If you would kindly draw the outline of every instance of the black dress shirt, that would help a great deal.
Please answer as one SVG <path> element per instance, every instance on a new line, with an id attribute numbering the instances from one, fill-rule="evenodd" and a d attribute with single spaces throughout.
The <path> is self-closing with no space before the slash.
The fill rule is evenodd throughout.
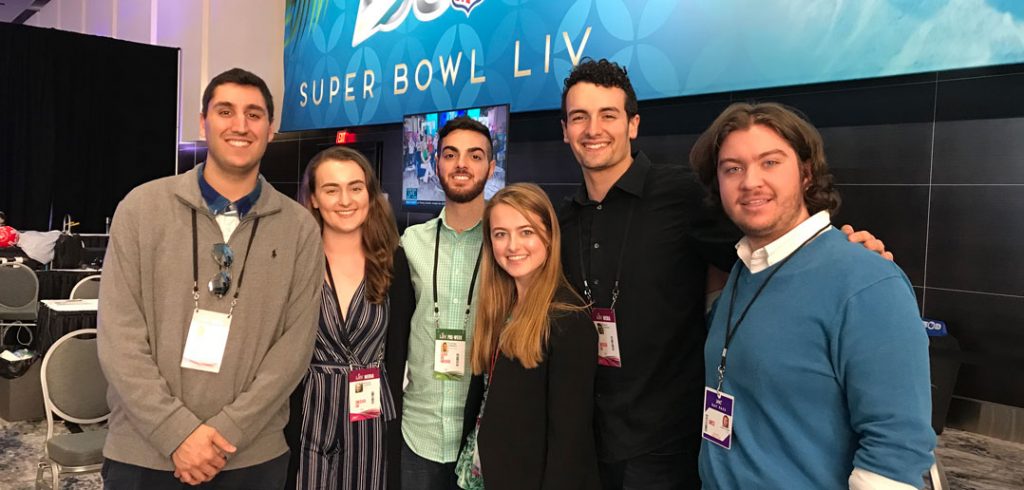
<path id="1" fill-rule="evenodd" d="M 708 209 L 705 199 L 706 193 L 687 165 L 654 165 L 642 152 L 636 152 L 633 163 L 600 203 L 589 200 L 584 186 L 561 206 L 559 217 L 562 233 L 562 257 L 568 280 L 583 295 L 583 271 L 593 293 L 594 307 L 609 307 L 621 256 L 622 260 L 618 299 L 615 306 L 622 367 L 598 367 L 595 416 L 600 460 L 614 462 L 645 454 L 685 437 L 699 439 L 703 386 L 703 346 L 706 334 L 704 311 L 707 267 L 712 265 L 727 272 L 736 260 L 734 245 L 742 235 L 720 212 Z"/>

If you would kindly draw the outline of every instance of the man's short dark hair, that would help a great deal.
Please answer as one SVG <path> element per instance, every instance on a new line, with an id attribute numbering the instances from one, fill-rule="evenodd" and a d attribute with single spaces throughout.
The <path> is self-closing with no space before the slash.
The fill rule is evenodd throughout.
<path id="1" fill-rule="evenodd" d="M 809 177 L 809 184 L 803 193 L 804 201 L 811 215 L 825 209 L 834 215 L 841 202 L 839 194 L 833 184 L 833 179 L 826 162 L 823 140 L 816 128 L 797 110 L 778 103 L 734 103 L 724 110 L 698 139 L 690 152 L 690 163 L 710 193 L 710 202 L 720 208 L 721 202 L 717 172 L 721 145 L 731 132 L 750 129 L 753 125 L 759 125 L 772 129 L 793 148 L 799 161 L 802 176 Z"/>
<path id="2" fill-rule="evenodd" d="M 201 110 L 201 114 L 206 117 L 209 103 L 213 96 L 215 89 L 219 86 L 228 83 L 232 83 L 245 86 L 252 86 L 259 89 L 264 98 L 270 121 L 274 121 L 274 104 L 272 95 L 267 85 L 262 78 L 250 72 L 240 68 L 233 68 L 214 77 L 207 86 L 203 93 Z"/>
<path id="3" fill-rule="evenodd" d="M 630 119 L 638 113 L 638 101 L 626 69 L 616 63 L 603 58 L 596 61 L 586 56 L 570 73 L 564 81 L 561 97 L 561 116 L 563 121 L 567 121 L 566 102 L 566 96 L 571 87 L 578 83 L 584 82 L 608 88 L 618 88 L 623 90 L 626 96 L 625 107 L 626 114 Z"/>
<path id="4" fill-rule="evenodd" d="M 463 115 L 450 120 L 438 131 L 438 142 L 436 150 L 439 156 L 444 146 L 442 141 L 452 132 L 458 130 L 466 130 L 476 132 L 486 137 L 488 141 L 487 156 L 489 161 L 494 158 L 493 151 L 493 140 L 489 129 L 482 123 L 468 116 Z"/>

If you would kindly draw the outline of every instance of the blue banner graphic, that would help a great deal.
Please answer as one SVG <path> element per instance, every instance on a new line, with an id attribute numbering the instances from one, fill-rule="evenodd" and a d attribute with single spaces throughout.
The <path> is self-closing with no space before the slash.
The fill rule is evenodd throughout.
<path id="1" fill-rule="evenodd" d="M 285 90 L 281 130 L 288 131 L 399 122 L 405 114 L 509 103 L 513 112 L 559 108 L 562 80 L 582 57 L 609 58 L 626 67 L 641 100 L 765 87 L 876 77 L 1024 61 L 1024 2 L 1014 0 L 888 0 L 864 1 L 816 0 L 287 0 L 285 35 Z"/>

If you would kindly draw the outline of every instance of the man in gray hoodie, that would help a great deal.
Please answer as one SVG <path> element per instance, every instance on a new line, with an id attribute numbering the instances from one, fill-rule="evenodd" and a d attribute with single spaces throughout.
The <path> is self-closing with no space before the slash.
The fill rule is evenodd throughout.
<path id="1" fill-rule="evenodd" d="M 270 186 L 259 174 L 260 161 L 273 134 L 273 100 L 262 78 L 237 68 L 215 76 L 204 92 L 200 122 L 208 147 L 207 162 L 186 173 L 149 182 L 134 189 L 120 203 L 115 214 L 101 282 L 98 344 L 100 360 L 109 384 L 108 401 L 112 411 L 104 454 L 103 478 L 106 488 L 176 488 L 210 481 L 215 488 L 283 488 L 287 464 L 287 448 L 282 430 L 288 417 L 287 399 L 308 366 L 315 335 L 324 258 L 317 226 L 307 210 Z"/>

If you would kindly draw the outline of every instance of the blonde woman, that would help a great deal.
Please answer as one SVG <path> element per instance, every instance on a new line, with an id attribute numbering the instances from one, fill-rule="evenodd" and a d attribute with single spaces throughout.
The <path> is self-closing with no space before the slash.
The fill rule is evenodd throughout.
<path id="1" fill-rule="evenodd" d="M 545 193 L 534 184 L 513 184 L 499 191 L 486 206 L 483 220 L 484 234 L 479 301 L 471 359 L 474 373 L 482 377 L 486 390 L 476 429 L 470 434 L 456 467 L 460 486 L 467 489 L 582 489 L 599 488 L 593 421 L 594 379 L 597 363 L 597 335 L 581 298 L 574 293 L 563 276 L 560 258 L 560 233 L 554 209 Z"/>

